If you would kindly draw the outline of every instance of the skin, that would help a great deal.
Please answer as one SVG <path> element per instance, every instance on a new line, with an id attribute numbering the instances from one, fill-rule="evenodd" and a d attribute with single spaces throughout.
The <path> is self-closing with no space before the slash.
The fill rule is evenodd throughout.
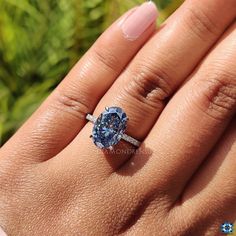
<path id="1" fill-rule="evenodd" d="M 153 24 L 137 39 L 132 41 L 124 38 L 119 25 L 120 19 L 107 30 L 69 73 L 63 81 L 35 113 L 0 150 L 0 224 L 8 235 L 149 235 L 221 235 L 219 228 L 223 221 L 236 221 L 236 79 L 236 0 L 230 0 L 226 3 L 220 0 L 188 0 L 157 30 Z M 115 150 L 124 151 L 114 153 L 98 149 L 89 138 L 93 125 L 85 120 L 86 113 L 93 113 L 96 117 L 103 111 L 105 106 L 121 106 L 130 118 L 126 132 L 143 142 L 137 153 L 126 152 L 134 150 L 132 146 L 122 141 L 118 144 Z"/>

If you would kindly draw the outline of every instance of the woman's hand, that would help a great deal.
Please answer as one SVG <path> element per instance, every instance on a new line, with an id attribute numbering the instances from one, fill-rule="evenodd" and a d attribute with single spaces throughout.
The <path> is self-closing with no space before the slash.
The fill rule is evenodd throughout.
<path id="1" fill-rule="evenodd" d="M 139 7 L 131 10 L 115 23 L 103 34 L 38 110 L 0 150 L 0 224 L 9 235 L 117 235 L 220 235 L 220 225 L 225 221 L 234 221 L 236 217 L 236 144 L 235 114 L 236 108 L 236 4 L 235 0 L 222 1 L 218 0 L 188 0 L 155 32 L 156 9 L 153 3 L 146 3 Z M 97 117 L 107 106 L 121 106 L 129 117 L 127 133 L 143 143 L 135 153 L 133 146 L 123 141 L 118 144 L 113 151 L 102 150 L 96 147 L 89 137 L 93 126 L 85 120 L 86 113 L 94 113 Z M 178 87 L 179 91 L 172 97 Z M 222 135 L 228 125 L 228 130 Z"/>

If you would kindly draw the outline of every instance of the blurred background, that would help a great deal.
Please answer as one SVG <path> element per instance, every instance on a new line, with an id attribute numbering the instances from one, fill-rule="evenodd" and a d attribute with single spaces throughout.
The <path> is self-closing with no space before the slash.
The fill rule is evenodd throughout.
<path id="1" fill-rule="evenodd" d="M 145 1 L 143 0 L 0 0 L 0 146 L 7 140 L 24 121 L 30 115 L 58 84 L 77 60 L 78 60 L 110 23 L 120 16 L 123 12 L 132 7 Z M 167 18 L 184 0 L 154 0 L 159 7 L 160 13 L 159 24 Z"/>

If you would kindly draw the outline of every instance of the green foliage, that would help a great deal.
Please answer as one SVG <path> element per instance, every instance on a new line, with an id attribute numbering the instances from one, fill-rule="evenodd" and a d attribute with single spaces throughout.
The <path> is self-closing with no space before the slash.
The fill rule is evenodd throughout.
<path id="1" fill-rule="evenodd" d="M 108 25 L 122 13 L 131 7 L 144 2 L 141 0 L 50 0 L 45 1 L 35 0 L 0 0 L 0 109 L 0 143 L 6 141 L 22 123 L 39 105 L 57 85 L 62 79 L 72 66 L 83 54 Z M 161 20 L 164 20 L 183 0 L 155 0 L 161 10 Z"/>

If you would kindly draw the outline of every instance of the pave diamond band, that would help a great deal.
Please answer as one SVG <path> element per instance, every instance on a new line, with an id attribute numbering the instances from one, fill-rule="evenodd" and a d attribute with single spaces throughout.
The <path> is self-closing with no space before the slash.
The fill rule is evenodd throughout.
<path id="1" fill-rule="evenodd" d="M 123 134 L 122 139 L 132 144 L 137 147 L 141 146 L 140 145 L 140 142 L 132 137 L 126 134 Z"/>
<path id="2" fill-rule="evenodd" d="M 92 138 L 95 145 L 100 148 L 113 149 L 111 148 L 115 145 L 122 139 L 128 142 L 137 147 L 141 146 L 140 145 L 140 142 L 132 137 L 126 134 L 125 131 L 127 124 L 128 118 L 126 114 L 121 108 L 117 107 L 106 107 L 104 112 L 101 113 L 98 118 L 90 114 L 87 114 L 86 119 L 93 123 L 94 125 L 91 137 Z"/>

